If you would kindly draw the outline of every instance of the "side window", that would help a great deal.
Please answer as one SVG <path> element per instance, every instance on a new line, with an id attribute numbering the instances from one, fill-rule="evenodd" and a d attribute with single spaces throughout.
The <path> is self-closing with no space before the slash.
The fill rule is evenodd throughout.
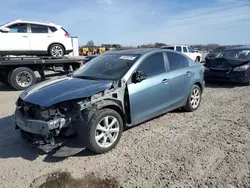
<path id="1" fill-rule="evenodd" d="M 58 29 L 52 26 L 51 26 L 48 28 L 52 31 L 50 32 L 56 32 L 57 30 Z"/>
<path id="2" fill-rule="evenodd" d="M 25 23 L 19 23 L 12 25 L 8 27 L 10 29 L 9 33 L 27 33 L 27 24 Z"/>
<path id="3" fill-rule="evenodd" d="M 138 71 L 142 71 L 147 75 L 145 76 L 150 77 L 165 72 L 165 68 L 164 63 L 163 53 L 157 53 L 148 57 L 141 63 L 137 69 Z"/>
<path id="4" fill-rule="evenodd" d="M 182 52 L 181 46 L 176 46 L 176 51 L 181 52 Z"/>
<path id="5" fill-rule="evenodd" d="M 187 52 L 187 48 L 185 47 L 183 47 L 183 52 Z"/>
<path id="6" fill-rule="evenodd" d="M 43 25 L 31 24 L 30 23 L 31 27 L 31 33 L 48 33 L 48 27 Z"/>
<path id="7" fill-rule="evenodd" d="M 190 47 L 188 47 L 188 51 L 190 52 L 194 52 L 194 50 Z"/>
<path id="8" fill-rule="evenodd" d="M 180 54 L 172 52 L 166 52 L 167 54 L 168 59 L 170 68 L 170 71 L 173 71 L 179 69 L 184 68 L 189 66 L 189 62 L 187 58 L 184 56 Z"/>

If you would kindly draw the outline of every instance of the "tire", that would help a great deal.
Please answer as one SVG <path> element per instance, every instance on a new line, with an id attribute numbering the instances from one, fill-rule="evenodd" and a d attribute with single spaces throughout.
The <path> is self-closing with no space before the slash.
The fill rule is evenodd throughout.
<path id="1" fill-rule="evenodd" d="M 195 60 L 195 62 L 201 62 L 198 60 L 200 60 L 198 56 L 197 56 Z"/>
<path id="2" fill-rule="evenodd" d="M 60 44 L 52 44 L 49 48 L 49 55 L 53 57 L 61 57 L 65 55 L 65 48 Z"/>
<path id="3" fill-rule="evenodd" d="M 9 86 L 10 85 L 8 81 L 8 76 L 9 72 L 10 71 L 6 70 L 0 75 L 0 82 L 1 80 L 4 84 Z"/>
<path id="4" fill-rule="evenodd" d="M 184 110 L 188 111 L 186 112 L 191 112 L 197 110 L 200 105 L 201 99 L 201 89 L 198 85 L 194 85 L 192 88 L 188 97 L 188 99 L 185 106 L 184 105 Z M 198 96 L 200 98 L 194 98 L 194 96 Z M 198 92 L 198 95 L 197 95 L 193 92 Z M 193 102 L 194 100 L 195 102 L 195 103 Z"/>
<path id="5" fill-rule="evenodd" d="M 84 144 L 85 143 L 87 148 L 97 154 L 100 154 L 105 153 L 111 150 L 116 146 L 120 139 L 122 134 L 123 128 L 123 121 L 120 115 L 115 111 L 111 109 L 101 109 L 93 114 L 92 118 L 88 122 L 88 124 L 84 131 L 82 128 L 80 133 L 80 139 L 84 140 Z M 104 129 L 104 126 L 105 118 L 109 117 L 109 121 L 112 122 L 112 120 L 116 119 L 116 123 L 113 125 L 113 129 L 109 129 L 112 130 L 119 130 L 118 132 L 114 132 L 110 133 L 103 131 L 97 129 L 98 124 L 102 125 L 101 128 Z M 104 142 L 105 136 L 106 138 L 106 144 L 108 144 L 104 147 L 100 146 Z M 113 133 L 113 138 L 114 140 L 112 144 L 109 136 L 112 135 L 110 136 L 112 136 Z M 101 136 L 99 141 L 97 141 L 97 135 Z M 105 134 L 110 135 L 108 136 Z"/>
<path id="6" fill-rule="evenodd" d="M 16 89 L 17 90 L 24 90 L 33 85 L 36 83 L 37 79 L 33 71 L 30 69 L 26 67 L 20 67 L 15 69 L 10 72 L 8 77 L 10 86 Z"/>

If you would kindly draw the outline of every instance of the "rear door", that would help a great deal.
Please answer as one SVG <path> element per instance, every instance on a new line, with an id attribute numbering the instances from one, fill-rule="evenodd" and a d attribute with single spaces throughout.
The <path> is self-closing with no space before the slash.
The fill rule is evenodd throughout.
<path id="1" fill-rule="evenodd" d="M 189 54 L 188 50 L 186 46 L 182 46 L 182 53 L 183 53 L 188 56 L 189 56 Z"/>
<path id="2" fill-rule="evenodd" d="M 170 104 L 173 108 L 177 108 L 181 104 L 185 103 L 186 97 L 189 93 L 190 88 L 192 84 L 192 80 L 193 74 L 189 67 L 189 60 L 184 55 L 174 52 L 166 52 L 169 67 L 168 78 L 170 86 Z"/>
<path id="3" fill-rule="evenodd" d="M 43 51 L 43 52 L 47 51 L 48 47 L 51 42 L 51 38 L 48 27 L 49 26 L 37 24 L 30 24 L 30 32 L 31 46 L 32 51 Z"/>
<path id="4" fill-rule="evenodd" d="M 165 111 L 168 105 L 170 98 L 170 86 L 166 77 L 166 68 L 163 53 L 159 52 L 154 54 L 153 54 L 148 57 L 138 66 L 137 71 L 142 71 L 146 74 L 147 78 L 139 83 L 134 83 L 128 82 L 128 88 L 130 105 L 131 117 L 133 123 L 137 123 L 150 118 Z"/>
<path id="5" fill-rule="evenodd" d="M 3 51 L 29 51 L 30 49 L 30 39 L 28 33 L 28 28 L 26 23 L 18 23 L 14 24 L 7 27 L 11 30 L 7 33 L 0 32 L 0 50 Z"/>

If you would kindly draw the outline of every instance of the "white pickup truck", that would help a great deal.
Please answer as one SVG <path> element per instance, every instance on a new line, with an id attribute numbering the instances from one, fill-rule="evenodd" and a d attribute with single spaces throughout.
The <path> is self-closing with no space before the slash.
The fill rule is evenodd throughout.
<path id="1" fill-rule="evenodd" d="M 194 61 L 197 62 L 201 62 L 202 60 L 202 54 L 197 52 L 194 51 L 196 50 L 193 50 L 190 46 L 184 45 L 170 45 L 161 47 L 163 49 L 170 49 L 178 51 L 182 53 L 183 53 L 189 57 Z"/>

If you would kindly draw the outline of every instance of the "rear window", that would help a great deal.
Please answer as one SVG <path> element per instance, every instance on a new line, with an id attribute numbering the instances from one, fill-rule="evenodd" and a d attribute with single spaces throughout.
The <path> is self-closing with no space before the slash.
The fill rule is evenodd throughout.
<path id="1" fill-rule="evenodd" d="M 50 32 L 56 32 L 57 30 L 57 28 L 51 26 L 48 28 L 52 31 Z"/>
<path id="2" fill-rule="evenodd" d="M 62 26 L 61 28 L 64 32 L 65 30 L 65 33 L 69 34 Z"/>

